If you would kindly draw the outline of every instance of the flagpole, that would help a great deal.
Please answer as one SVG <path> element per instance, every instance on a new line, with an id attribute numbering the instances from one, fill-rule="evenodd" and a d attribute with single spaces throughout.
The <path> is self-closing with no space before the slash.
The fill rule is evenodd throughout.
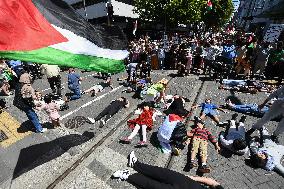
<path id="1" fill-rule="evenodd" d="M 83 0 L 84 10 L 86 19 L 88 22 L 87 12 L 86 8 L 86 4 L 85 0 Z"/>

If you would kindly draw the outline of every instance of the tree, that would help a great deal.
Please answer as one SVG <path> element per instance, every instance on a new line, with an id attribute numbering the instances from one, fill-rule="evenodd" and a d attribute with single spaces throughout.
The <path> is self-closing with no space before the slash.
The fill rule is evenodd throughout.
<path id="1" fill-rule="evenodd" d="M 153 23 L 158 23 L 163 24 L 167 23 L 167 25 L 177 26 L 179 24 L 186 24 L 198 22 L 203 21 L 211 25 L 220 25 L 226 23 L 229 19 L 232 13 L 233 9 L 233 5 L 231 0 L 211 0 L 213 5 L 211 10 L 206 10 L 207 6 L 208 0 L 134 0 L 135 12 L 139 14 L 141 20 L 145 21 L 149 21 Z M 217 19 L 214 21 L 212 20 Z M 209 15 L 212 14 L 212 16 Z"/>
<path id="2" fill-rule="evenodd" d="M 205 11 L 205 15 L 204 13 L 202 19 L 206 24 L 206 25 L 210 27 L 215 26 L 219 27 L 227 23 L 230 19 L 232 15 L 234 9 L 233 5 L 232 0 L 211 0 L 211 1 L 213 5 L 212 10 L 203 10 Z"/>

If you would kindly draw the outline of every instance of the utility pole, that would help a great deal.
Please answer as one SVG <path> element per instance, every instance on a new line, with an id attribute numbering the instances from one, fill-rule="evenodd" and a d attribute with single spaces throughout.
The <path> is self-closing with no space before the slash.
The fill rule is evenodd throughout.
<path id="1" fill-rule="evenodd" d="M 83 0 L 84 9 L 85 15 L 86 20 L 88 21 L 87 11 L 86 8 L 86 4 L 85 0 Z"/>

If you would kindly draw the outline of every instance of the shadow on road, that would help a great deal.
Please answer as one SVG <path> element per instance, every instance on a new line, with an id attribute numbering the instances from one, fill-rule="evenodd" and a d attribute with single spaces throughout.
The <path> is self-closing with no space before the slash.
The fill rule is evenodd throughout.
<path id="1" fill-rule="evenodd" d="M 14 170 L 13 176 L 13 180 L 22 174 L 27 172 L 35 168 L 60 156 L 71 148 L 82 144 L 94 137 L 94 133 L 86 132 L 81 135 L 75 134 L 73 134 L 69 135 L 58 138 L 52 141 L 38 144 L 22 149 L 19 155 L 18 161 Z M 61 149 L 59 150 L 54 150 L 59 148 Z"/>

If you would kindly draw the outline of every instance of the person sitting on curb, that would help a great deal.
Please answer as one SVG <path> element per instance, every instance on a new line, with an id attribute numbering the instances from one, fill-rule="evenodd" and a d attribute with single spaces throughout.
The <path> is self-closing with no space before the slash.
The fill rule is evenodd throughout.
<path id="1" fill-rule="evenodd" d="M 128 126 L 132 129 L 133 129 L 132 133 L 127 137 L 119 141 L 122 143 L 130 144 L 132 139 L 137 135 L 139 130 L 141 129 L 142 131 L 142 135 L 143 139 L 139 143 L 137 146 L 138 147 L 144 147 L 148 146 L 147 143 L 147 135 L 146 137 L 147 130 L 151 130 L 153 126 L 153 117 L 155 110 L 151 107 L 151 103 L 147 102 L 143 102 L 145 103 L 142 103 L 140 108 L 142 111 L 138 118 L 132 120 L 128 120 Z"/>
<path id="2" fill-rule="evenodd" d="M 160 188 L 169 189 L 204 189 L 204 185 L 208 186 L 213 189 L 224 189 L 218 182 L 213 179 L 205 177 L 191 176 L 187 176 L 169 169 L 150 165 L 139 162 L 133 150 L 128 157 L 128 166 L 134 169 L 138 173 L 131 174 L 129 170 L 119 170 L 113 173 L 112 177 L 117 179 L 124 180 L 142 189 L 162 189 Z"/>
<path id="3" fill-rule="evenodd" d="M 98 127 L 102 128 L 105 125 L 107 121 L 124 107 L 124 108 L 128 108 L 129 106 L 130 105 L 128 100 L 124 97 L 121 97 L 116 100 L 113 100 L 110 105 L 109 105 L 95 118 L 87 117 L 90 123 L 94 124 L 98 121 L 100 121 L 100 126 Z"/>
<path id="4" fill-rule="evenodd" d="M 245 154 L 248 150 L 248 148 L 246 144 L 245 135 L 246 129 L 245 131 L 244 122 L 247 116 L 242 116 L 238 123 L 236 123 L 237 114 L 233 114 L 232 118 L 229 122 L 229 126 L 226 130 L 226 132 L 221 132 L 219 137 L 221 145 L 225 148 L 233 152 L 234 153 L 241 155 Z"/>
<path id="5" fill-rule="evenodd" d="M 86 90 L 81 93 L 83 94 L 87 94 L 91 92 L 92 92 L 91 96 L 94 97 L 98 94 L 96 93 L 102 92 L 105 88 L 110 87 L 112 90 L 113 88 L 113 86 L 111 84 L 111 77 L 108 77 L 106 81 L 99 83 L 95 85 L 89 89 Z"/>
<path id="6" fill-rule="evenodd" d="M 260 131 L 261 136 L 262 134 L 261 141 L 259 142 L 263 143 L 262 147 L 261 144 L 253 140 L 251 141 L 249 146 L 250 148 L 250 161 L 252 165 L 253 166 L 257 168 L 261 168 L 265 169 L 269 171 L 275 171 L 282 175 L 284 178 L 284 167 L 281 163 L 281 159 L 283 158 L 284 154 L 284 147 L 283 145 L 279 145 L 272 141 L 266 128 L 264 126 Z"/>
<path id="7" fill-rule="evenodd" d="M 204 123 L 201 119 L 196 116 L 194 118 L 194 123 L 196 127 L 190 131 L 188 131 L 188 136 L 192 140 L 188 140 L 188 144 L 191 143 L 191 161 L 189 164 L 189 168 L 191 169 L 197 165 L 195 161 L 196 155 L 197 154 L 199 150 L 200 151 L 201 161 L 201 166 L 199 166 L 198 171 L 202 173 L 209 173 L 210 169 L 207 164 L 207 153 L 208 139 L 214 146 L 218 153 L 220 149 L 220 148 L 215 138 L 207 128 L 205 128 Z"/>
<path id="8" fill-rule="evenodd" d="M 209 99 L 205 99 L 205 102 L 199 105 L 195 105 L 191 108 L 194 109 L 198 108 L 196 107 L 201 107 L 200 119 L 204 120 L 206 116 L 208 116 L 212 117 L 212 119 L 218 124 L 216 125 L 221 125 L 224 123 L 220 122 L 220 121 L 217 115 L 218 114 L 216 110 L 219 110 L 225 113 L 227 112 L 224 109 L 220 108 L 216 105 L 212 103 L 212 100 L 208 98 Z"/>

